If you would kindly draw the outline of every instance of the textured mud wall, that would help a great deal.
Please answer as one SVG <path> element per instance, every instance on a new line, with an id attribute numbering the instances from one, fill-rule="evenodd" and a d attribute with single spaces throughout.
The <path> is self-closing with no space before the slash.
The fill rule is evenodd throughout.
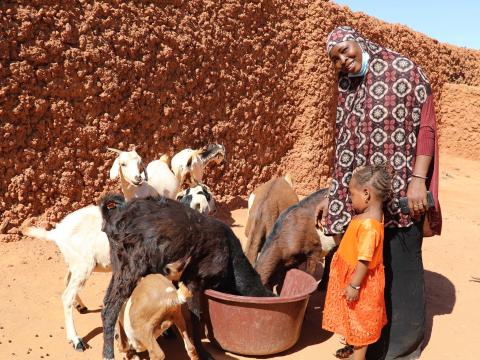
<path id="1" fill-rule="evenodd" d="M 276 173 L 288 171 L 293 175 L 298 193 L 305 194 L 325 184 L 328 177 L 332 146 L 332 120 L 335 91 L 333 70 L 324 51 L 326 35 L 334 26 L 342 24 L 352 25 L 372 39 L 409 56 L 422 65 L 432 81 L 439 108 L 443 83 L 480 85 L 480 53 L 443 44 L 401 26 L 389 25 L 362 14 L 356 14 L 327 1 L 274 0 L 256 1 L 177 0 L 167 1 L 1 1 L 0 6 L 0 205 L 1 216 L 0 232 L 4 241 L 15 239 L 17 228 L 26 218 L 43 214 L 46 223 L 56 221 L 72 210 L 93 202 L 105 191 L 117 189 L 117 184 L 106 179 L 114 157 L 103 150 L 108 146 L 127 149 L 134 145 L 147 162 L 166 152 L 170 154 L 185 147 L 197 147 L 213 141 L 224 143 L 228 153 L 228 161 L 223 167 L 209 169 L 207 183 L 212 186 L 217 199 L 230 204 Z"/>
<path id="2" fill-rule="evenodd" d="M 442 106 L 439 115 L 442 120 L 442 125 L 440 129 L 440 146 L 444 151 L 464 157 L 480 160 L 480 87 L 476 86 L 472 86 L 451 84 L 444 84 L 440 102 Z"/>

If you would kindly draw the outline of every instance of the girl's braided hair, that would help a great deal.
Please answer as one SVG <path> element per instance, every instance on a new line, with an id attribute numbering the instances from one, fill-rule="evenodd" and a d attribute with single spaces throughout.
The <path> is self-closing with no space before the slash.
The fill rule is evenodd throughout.
<path id="1" fill-rule="evenodd" d="M 377 196 L 384 202 L 390 199 L 392 195 L 392 180 L 391 169 L 387 168 L 388 167 L 384 164 L 379 165 L 367 165 L 358 167 L 353 170 L 352 178 L 354 177 L 359 185 L 363 185 L 368 184 L 372 186 L 376 192 Z"/>

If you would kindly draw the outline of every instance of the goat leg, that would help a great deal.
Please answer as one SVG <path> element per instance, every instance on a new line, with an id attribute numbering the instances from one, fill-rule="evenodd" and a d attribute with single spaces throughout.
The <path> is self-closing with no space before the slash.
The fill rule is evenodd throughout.
<path id="1" fill-rule="evenodd" d="M 203 331 L 201 319 L 201 298 L 202 292 L 196 289 L 189 288 L 193 295 L 187 302 L 191 315 L 192 327 L 193 335 L 192 333 L 193 342 L 197 351 L 200 360 L 215 360 L 212 356 L 203 346 L 202 341 Z"/>
<path id="2" fill-rule="evenodd" d="M 323 271 L 322 278 L 317 288 L 319 291 L 323 291 L 327 290 L 328 283 L 329 279 L 330 267 L 333 257 L 335 254 L 338 248 L 338 246 L 336 246 L 327 254 L 325 258 L 324 267 Z"/>
<path id="3" fill-rule="evenodd" d="M 315 250 L 309 255 L 307 255 L 306 268 L 306 272 L 313 276 L 314 276 L 317 266 L 317 264 L 321 262 L 322 257 L 322 253 L 323 254 L 321 250 Z"/>
<path id="4" fill-rule="evenodd" d="M 185 320 L 183 316 L 182 311 L 179 306 L 178 309 L 174 312 L 173 316 L 173 320 L 183 339 L 185 348 L 187 352 L 190 359 L 193 360 L 199 360 L 196 350 L 194 346 L 191 342 L 190 337 L 188 333 Z"/>
<path id="5" fill-rule="evenodd" d="M 80 314 L 85 314 L 88 312 L 88 308 L 86 307 L 77 293 L 75 296 L 75 301 L 74 305 L 77 310 Z M 67 288 L 71 278 L 71 273 L 69 270 L 64 280 L 65 288 L 66 286 Z"/>
<path id="6" fill-rule="evenodd" d="M 124 274 L 114 274 L 109 285 L 107 292 L 104 299 L 104 307 L 102 311 L 103 335 L 104 340 L 103 349 L 103 359 L 114 360 L 114 355 L 113 341 L 114 339 L 115 325 L 122 306 L 131 294 L 136 282 L 132 279 L 126 282 Z M 121 280 L 123 276 L 124 281 L 119 281 Z"/>
<path id="7" fill-rule="evenodd" d="M 78 275 L 76 276 L 70 277 L 67 285 L 62 295 L 62 301 L 64 309 L 65 324 L 65 328 L 67 333 L 67 337 L 68 341 L 72 343 L 75 350 L 80 351 L 84 351 L 86 348 L 86 346 L 82 339 L 77 334 L 74 324 L 72 311 L 73 305 L 75 301 L 75 297 L 79 290 L 82 288 L 85 281 L 83 277 Z"/>

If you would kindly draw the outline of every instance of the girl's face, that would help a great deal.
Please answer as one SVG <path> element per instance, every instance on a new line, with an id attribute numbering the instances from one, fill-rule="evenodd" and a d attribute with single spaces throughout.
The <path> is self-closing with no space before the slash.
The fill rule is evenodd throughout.
<path id="1" fill-rule="evenodd" d="M 363 211 L 367 208 L 370 197 L 370 189 L 366 186 L 360 186 L 355 178 L 356 177 L 352 177 L 349 184 L 349 190 L 351 202 L 353 208 L 357 214 L 363 213 Z"/>
<path id="2" fill-rule="evenodd" d="M 331 50 L 329 54 L 330 58 L 334 64 L 335 68 L 337 72 L 350 73 L 357 73 L 361 70 L 362 64 L 362 52 L 361 48 L 356 41 L 350 40 L 336 44 Z"/>

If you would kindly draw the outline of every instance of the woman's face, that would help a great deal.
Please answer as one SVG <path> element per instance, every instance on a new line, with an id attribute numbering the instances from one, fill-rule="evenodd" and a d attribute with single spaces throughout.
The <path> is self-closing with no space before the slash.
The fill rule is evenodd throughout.
<path id="1" fill-rule="evenodd" d="M 362 64 L 362 52 L 361 48 L 358 43 L 352 40 L 337 43 L 331 50 L 329 55 L 337 71 L 337 72 L 352 73 L 352 74 L 357 73 L 361 70 Z"/>

